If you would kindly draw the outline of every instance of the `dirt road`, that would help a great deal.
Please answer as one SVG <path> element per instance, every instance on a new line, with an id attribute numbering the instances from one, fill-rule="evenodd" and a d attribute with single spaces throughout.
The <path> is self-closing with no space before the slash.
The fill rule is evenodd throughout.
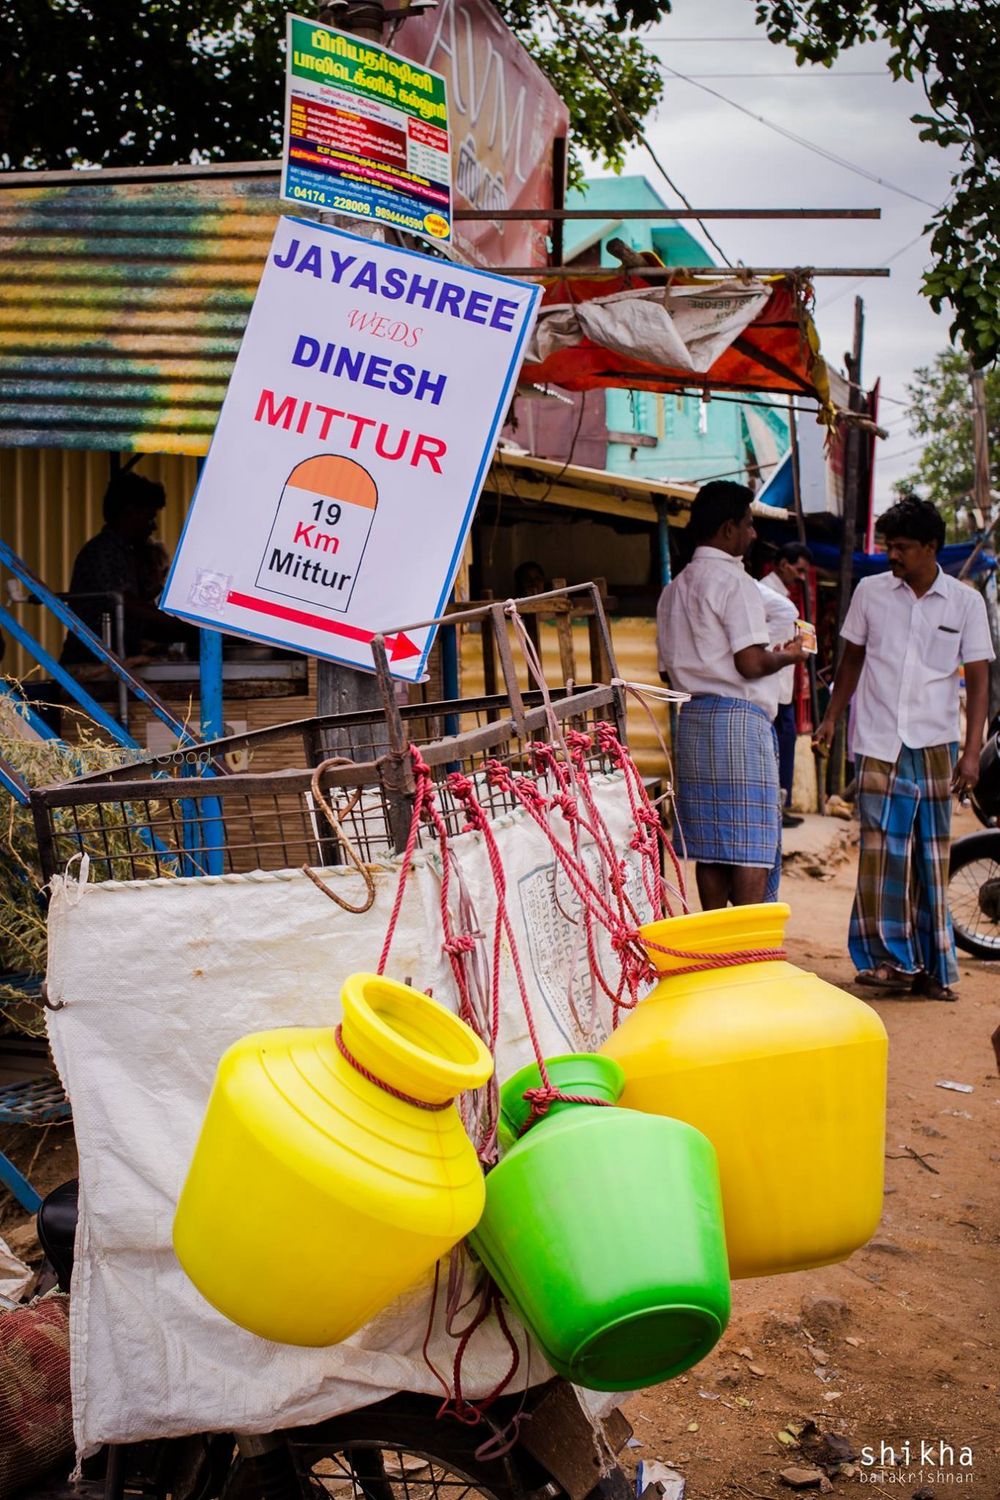
<path id="1" fill-rule="evenodd" d="M 623 1407 L 636 1432 L 632 1458 L 669 1462 L 687 1477 L 687 1500 L 735 1500 L 741 1496 L 789 1496 L 794 1492 L 778 1478 L 781 1469 L 809 1468 L 819 1456 L 833 1493 L 916 1497 L 960 1495 L 993 1500 L 1000 1494 L 1000 1417 L 997 1349 L 1000 1342 L 1000 1087 L 988 1038 L 1000 1019 L 1000 966 L 962 960 L 959 1004 L 874 1000 L 891 1038 L 885 1211 L 877 1238 L 844 1264 L 806 1273 L 735 1283 L 733 1320 L 719 1348 L 685 1378 L 631 1399 Z M 845 950 L 855 864 L 849 851 L 827 880 L 805 872 L 823 870 L 825 861 L 807 855 L 794 859 L 781 892 L 793 909 L 788 944 L 792 959 L 834 983 L 849 984 L 853 971 Z M 941 1078 L 973 1085 L 970 1095 L 939 1088 Z M 849 1441 L 823 1445 L 806 1424 Z M 848 1452 L 858 1455 L 835 1473 L 836 1458 Z M 805 1439 L 795 1447 L 789 1424 Z"/>

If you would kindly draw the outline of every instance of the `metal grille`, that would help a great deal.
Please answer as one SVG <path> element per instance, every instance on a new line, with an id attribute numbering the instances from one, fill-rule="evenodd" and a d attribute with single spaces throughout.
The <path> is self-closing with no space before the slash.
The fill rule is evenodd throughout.
<path id="1" fill-rule="evenodd" d="M 32 804 L 45 878 L 64 868 L 73 856 L 89 855 L 92 879 L 132 880 L 181 875 L 213 875 L 342 863 L 344 853 L 313 795 L 313 770 L 325 759 L 324 744 L 329 734 L 355 730 L 370 751 L 377 751 L 389 738 L 385 718 L 369 715 L 311 719 L 224 740 L 32 793 Z M 441 813 L 451 835 L 460 832 L 466 817 L 443 783 L 452 770 L 475 778 L 480 801 L 494 817 L 512 809 L 511 795 L 487 783 L 486 764 L 493 759 L 516 771 L 530 769 L 530 744 L 551 738 L 547 712 L 539 694 L 525 694 L 522 727 L 502 715 L 510 706 L 500 696 L 401 710 L 407 743 L 394 751 L 332 766 L 319 777 L 320 788 L 362 861 L 375 862 L 401 849 L 410 823 L 413 786 L 408 745 L 416 745 L 433 770 Z M 585 731 L 601 719 L 618 719 L 616 688 L 600 687 L 553 695 L 551 708 L 561 724 Z M 303 768 L 260 774 L 229 771 L 228 766 L 262 744 L 279 741 Z M 456 734 L 435 735 L 441 721 L 470 725 Z M 590 770 L 610 769 L 595 750 Z"/>
<path id="2" fill-rule="evenodd" d="M 475 619 L 492 628 L 507 693 L 429 704 L 397 706 L 382 637 L 372 645 L 382 707 L 357 713 L 307 719 L 191 747 L 33 792 L 31 800 L 43 872 L 47 880 L 76 856 L 89 855 L 92 878 L 122 880 L 238 873 L 343 863 L 346 854 L 319 802 L 325 798 L 361 861 L 373 863 L 403 849 L 410 826 L 415 789 L 411 745 L 419 749 L 437 784 L 439 807 L 450 835 L 462 831 L 466 817 L 444 784 L 452 770 L 475 778 L 480 803 L 495 817 L 513 809 L 513 798 L 486 777 L 489 761 L 499 761 L 514 772 L 532 769 L 531 744 L 553 740 L 569 727 L 586 732 L 608 718 L 624 736 L 624 685 L 617 681 L 610 637 L 598 588 L 584 585 L 522 601 L 527 609 L 588 610 L 611 684 L 526 693 L 520 686 L 505 623 L 511 606 L 492 604 L 454 614 L 441 623 Z M 290 768 L 258 775 L 244 769 L 264 745 Z M 595 747 L 588 768 L 592 773 L 611 768 Z M 567 596 L 585 594 L 583 605 Z"/>

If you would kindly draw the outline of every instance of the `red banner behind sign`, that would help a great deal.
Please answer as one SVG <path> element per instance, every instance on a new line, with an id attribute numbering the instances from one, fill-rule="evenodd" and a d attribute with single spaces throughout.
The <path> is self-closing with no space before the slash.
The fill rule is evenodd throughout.
<path id="1" fill-rule="evenodd" d="M 552 85 L 486 0 L 441 0 L 439 7 L 424 16 L 407 21 L 392 44 L 395 51 L 447 76 L 456 205 L 477 208 L 545 208 L 553 206 L 553 141 L 568 132 L 568 111 Z M 461 222 L 455 227 L 454 240 L 475 264 L 492 266 L 546 265 L 549 223 Z"/>

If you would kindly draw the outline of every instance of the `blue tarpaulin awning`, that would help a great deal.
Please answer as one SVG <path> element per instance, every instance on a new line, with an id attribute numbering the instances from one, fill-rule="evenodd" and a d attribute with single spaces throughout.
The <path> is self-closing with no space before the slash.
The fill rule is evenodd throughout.
<path id="1" fill-rule="evenodd" d="M 955 575 L 959 574 L 975 548 L 976 543 L 971 541 L 947 545 L 940 552 L 939 559 L 942 568 L 947 574 Z M 888 560 L 884 554 L 871 554 L 855 551 L 853 561 L 853 577 L 858 579 L 874 575 L 888 570 Z M 809 540 L 808 545 L 816 566 L 834 573 L 839 569 L 841 550 L 837 545 Z M 978 555 L 970 571 L 970 576 L 977 577 L 996 568 L 997 562 L 995 554 L 985 547 Z"/>

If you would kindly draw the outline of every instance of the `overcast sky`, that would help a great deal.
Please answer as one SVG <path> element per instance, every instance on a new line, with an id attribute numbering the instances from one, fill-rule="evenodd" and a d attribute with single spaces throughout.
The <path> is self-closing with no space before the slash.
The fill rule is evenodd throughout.
<path id="1" fill-rule="evenodd" d="M 909 116 L 927 109 L 921 86 L 893 80 L 885 65 L 888 49 L 874 44 L 846 52 L 832 70 L 816 67 L 797 69 L 791 49 L 771 44 L 755 22 L 754 0 L 674 0 L 673 13 L 651 29 L 652 45 L 666 67 L 695 80 L 689 83 L 668 73 L 664 101 L 646 133 L 663 166 L 695 207 L 881 207 L 882 220 L 801 223 L 717 221 L 708 226 L 728 256 L 751 265 L 891 266 L 889 280 L 817 280 L 816 319 L 825 356 L 840 368 L 851 345 L 855 295 L 861 293 L 865 304 L 863 375 L 868 386 L 880 375 L 885 399 L 880 415 L 891 436 L 877 447 L 876 508 L 892 503 L 891 481 L 909 471 L 917 456 L 904 414 L 905 385 L 915 368 L 948 344 L 948 318 L 935 316 L 919 291 L 921 273 L 929 261 L 929 242 L 921 230 L 948 193 L 958 153 L 921 141 Z M 883 180 L 881 186 L 788 139 L 705 91 L 710 89 Z M 677 202 L 644 148 L 629 151 L 625 172 L 644 174 L 669 204 Z"/>

